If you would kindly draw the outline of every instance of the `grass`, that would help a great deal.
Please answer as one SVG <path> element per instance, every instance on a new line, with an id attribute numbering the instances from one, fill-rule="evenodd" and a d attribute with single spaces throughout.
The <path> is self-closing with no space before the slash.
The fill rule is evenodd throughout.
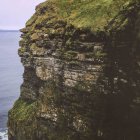
<path id="1" fill-rule="evenodd" d="M 31 103 L 28 103 L 21 99 L 20 99 L 18 100 L 17 100 L 12 110 L 10 110 L 9 115 L 10 113 L 10 117 L 16 121 L 20 121 L 20 122 L 30 119 L 34 119 L 32 118 L 34 115 L 36 107 L 36 103 L 35 102 Z"/>
<path id="2" fill-rule="evenodd" d="M 131 0 L 53 0 L 53 2 L 57 8 L 58 13 L 71 24 L 78 28 L 87 28 L 92 30 L 93 31 L 104 30 L 104 28 L 118 13 L 118 12 L 131 2 Z"/>
<path id="3" fill-rule="evenodd" d="M 62 20 L 67 22 L 68 23 L 73 25 L 77 28 L 82 28 L 89 29 L 92 31 L 104 31 L 104 29 L 113 18 L 118 14 L 120 10 L 127 6 L 130 2 L 139 1 L 137 0 L 48 0 L 46 1 L 38 6 L 37 5 L 36 12 L 32 17 L 26 24 L 26 26 L 30 26 L 32 27 L 32 31 L 38 27 L 44 27 L 47 23 L 51 22 L 55 23 L 55 21 Z"/>

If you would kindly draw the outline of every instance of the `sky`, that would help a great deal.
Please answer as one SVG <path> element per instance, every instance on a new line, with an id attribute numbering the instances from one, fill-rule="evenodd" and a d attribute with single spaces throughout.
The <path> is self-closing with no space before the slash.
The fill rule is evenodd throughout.
<path id="1" fill-rule="evenodd" d="M 24 27 L 26 22 L 32 15 L 35 11 L 35 6 L 42 2 L 46 1 L 44 0 L 0 0 L 0 29 L 2 29 L 15 30 L 20 29 Z"/>

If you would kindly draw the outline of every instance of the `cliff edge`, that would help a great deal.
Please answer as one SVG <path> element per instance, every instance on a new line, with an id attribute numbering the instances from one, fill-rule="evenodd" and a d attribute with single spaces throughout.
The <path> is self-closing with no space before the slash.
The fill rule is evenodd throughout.
<path id="1" fill-rule="evenodd" d="M 36 6 L 36 12 L 26 24 L 25 28 L 20 30 L 22 33 L 20 43 L 20 48 L 18 52 L 25 70 L 23 76 L 24 81 L 21 87 L 21 92 L 20 97 L 16 102 L 14 106 L 9 112 L 8 131 L 9 129 L 9 140 L 139 140 L 140 136 L 140 48 L 140 4 L 139 0 L 85 0 L 49 0 Z"/>

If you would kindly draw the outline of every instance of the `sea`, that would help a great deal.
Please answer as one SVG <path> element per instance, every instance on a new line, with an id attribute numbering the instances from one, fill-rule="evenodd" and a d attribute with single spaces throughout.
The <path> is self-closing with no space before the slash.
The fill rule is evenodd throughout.
<path id="1" fill-rule="evenodd" d="M 19 98 L 20 92 L 20 86 L 22 82 L 22 78 L 23 70 L 22 64 L 20 63 L 20 59 L 17 52 L 19 47 L 20 34 L 22 34 L 18 31 L 0 31 L 0 140 L 8 140 L 7 132 L 7 128 L 8 112 L 12 107 L 13 106 L 15 101 Z"/>

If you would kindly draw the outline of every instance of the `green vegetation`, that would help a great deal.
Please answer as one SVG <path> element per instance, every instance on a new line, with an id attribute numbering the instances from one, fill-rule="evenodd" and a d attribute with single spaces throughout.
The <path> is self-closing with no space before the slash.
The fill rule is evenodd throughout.
<path id="1" fill-rule="evenodd" d="M 58 8 L 58 13 L 63 17 L 70 23 L 79 28 L 87 28 L 93 30 L 91 31 L 99 30 L 103 30 L 106 25 L 117 15 L 119 11 L 129 4 L 132 0 L 54 0 L 53 1 Z"/>
<path id="2" fill-rule="evenodd" d="M 26 51 L 26 48 L 24 47 L 22 47 L 18 49 L 18 53 L 21 57 Z"/>
<path id="3" fill-rule="evenodd" d="M 64 58 L 69 60 L 76 59 L 76 58 L 78 54 L 78 52 L 72 51 L 66 51 L 68 52 L 64 53 Z"/>
<path id="4" fill-rule="evenodd" d="M 23 123 L 26 119 L 26 121 L 34 118 L 31 117 L 33 117 L 35 112 L 36 106 L 36 102 L 30 103 L 23 101 L 25 100 L 20 99 L 18 100 L 17 100 L 13 108 L 10 112 L 10 118 L 14 119 L 16 121 L 23 121 Z"/>
<path id="5" fill-rule="evenodd" d="M 67 21 L 68 23 L 73 25 L 78 28 L 82 28 L 89 29 L 93 31 L 104 30 L 104 28 L 119 12 L 121 10 L 131 3 L 133 1 L 138 1 L 136 0 L 49 0 L 39 5 L 36 10 L 37 11 L 32 17 L 26 24 L 26 26 L 31 26 L 32 24 L 32 28 L 33 30 L 38 27 L 45 27 L 45 24 L 49 22 L 50 23 L 54 23 L 58 21 Z M 43 10 L 46 9 L 48 10 Z"/>

